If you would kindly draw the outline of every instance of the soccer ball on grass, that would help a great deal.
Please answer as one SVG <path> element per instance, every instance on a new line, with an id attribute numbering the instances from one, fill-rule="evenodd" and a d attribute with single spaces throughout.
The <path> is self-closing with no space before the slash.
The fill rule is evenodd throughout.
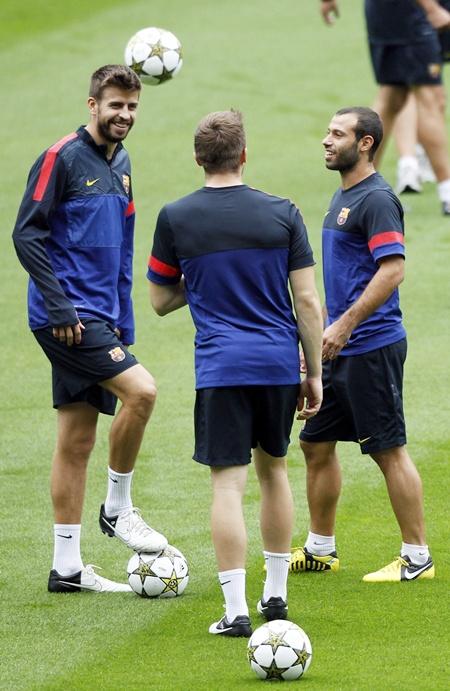
<path id="1" fill-rule="evenodd" d="M 128 580 L 131 587 L 139 596 L 152 598 L 158 597 L 165 598 L 174 597 L 182 594 L 189 582 L 189 571 L 187 562 L 182 553 L 173 546 L 168 545 L 164 550 L 158 553 L 135 553 L 129 561 L 127 569 L 128 573 Z"/>
<path id="2" fill-rule="evenodd" d="M 125 51 L 125 63 L 136 72 L 144 84 L 158 85 L 173 78 L 180 70 L 183 64 L 181 43 L 173 33 L 156 27 L 149 27 L 139 31 L 128 41 Z"/>
<path id="3" fill-rule="evenodd" d="M 266 623 L 255 630 L 248 641 L 247 656 L 253 670 L 259 678 L 269 680 L 294 680 L 300 678 L 310 666 L 312 658 L 312 649 L 310 641 L 306 633 L 296 624 L 286 620 L 275 620 Z"/>

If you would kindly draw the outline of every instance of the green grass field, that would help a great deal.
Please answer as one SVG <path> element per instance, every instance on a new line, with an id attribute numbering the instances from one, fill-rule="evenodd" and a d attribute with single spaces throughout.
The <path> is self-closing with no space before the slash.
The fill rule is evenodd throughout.
<path id="1" fill-rule="evenodd" d="M 145 271 L 156 215 L 161 205 L 202 185 L 201 171 L 192 164 L 192 133 L 199 119 L 209 111 L 237 107 L 244 112 L 248 137 L 249 159 L 245 180 L 251 185 L 293 199 L 302 210 L 319 260 L 321 220 L 339 177 L 325 170 L 320 143 L 331 115 L 342 105 L 371 105 L 375 90 L 366 50 L 361 0 L 341 0 L 342 17 L 333 30 L 321 24 L 315 0 L 140 1 L 32 0 L 3 0 L 0 9 L 3 108 L 0 254 L 3 258 L 0 300 L 3 329 L 0 414 L 1 484 L 0 516 L 2 621 L 0 689 L 196 690 L 256 689 L 260 683 L 247 665 L 244 640 L 215 639 L 207 633 L 209 623 L 222 614 L 222 604 L 209 532 L 209 471 L 192 461 L 193 329 L 187 310 L 160 320 L 149 309 Z M 51 407 L 50 370 L 28 330 L 26 320 L 26 276 L 15 257 L 10 236 L 30 165 L 42 150 L 86 121 L 85 97 L 91 72 L 102 64 L 121 61 L 125 43 L 135 31 L 149 25 L 164 26 L 178 35 L 184 46 L 186 64 L 176 82 L 144 89 L 137 124 L 127 143 L 133 161 L 137 224 L 134 292 L 137 323 L 136 356 L 157 378 L 160 397 L 137 464 L 133 496 L 151 524 L 162 530 L 189 559 L 192 579 L 183 597 L 170 601 L 149 601 L 130 594 L 53 596 L 45 591 L 52 556 L 52 521 L 48 482 L 56 419 Z M 361 575 L 386 563 L 398 553 L 400 540 L 379 470 L 352 445 L 340 447 L 345 479 L 336 532 L 342 567 L 339 574 L 309 574 L 289 578 L 289 616 L 309 633 L 314 649 L 313 664 L 301 684 L 308 690 L 402 691 L 448 688 L 449 603 L 448 512 L 449 399 L 448 384 L 450 219 L 441 218 L 434 186 L 428 185 L 422 195 L 407 201 L 407 275 L 401 293 L 409 344 L 405 391 L 410 450 L 423 476 L 429 541 L 437 567 L 435 581 L 375 586 L 361 583 Z M 106 539 L 98 530 L 97 513 L 106 489 L 108 419 L 102 419 L 90 467 L 82 539 L 84 561 L 101 565 L 105 576 L 123 580 L 129 553 L 116 541 Z M 248 598 L 252 611 L 261 593 L 263 577 L 258 526 L 258 489 L 252 472 L 245 504 L 249 531 Z M 308 527 L 303 463 L 296 443 L 297 425 L 289 453 L 290 475 L 296 498 L 296 538 L 301 543 Z M 395 159 L 390 147 L 381 171 L 393 182 Z"/>

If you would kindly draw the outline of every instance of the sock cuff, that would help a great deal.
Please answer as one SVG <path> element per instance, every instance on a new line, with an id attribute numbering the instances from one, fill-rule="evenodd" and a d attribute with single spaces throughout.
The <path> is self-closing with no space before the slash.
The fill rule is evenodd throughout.
<path id="1" fill-rule="evenodd" d="M 133 475 L 134 471 L 134 470 L 131 471 L 127 473 L 120 473 L 116 471 L 115 471 L 109 467 L 108 468 L 108 473 L 112 474 L 113 476 L 122 477 L 130 477 Z"/>
<path id="2" fill-rule="evenodd" d="M 235 575 L 245 575 L 247 570 L 240 568 L 237 569 L 233 569 L 219 572 L 218 573 L 219 578 L 232 576 Z"/>
<path id="3" fill-rule="evenodd" d="M 290 558 L 290 552 L 286 553 L 276 553 L 263 550 L 264 559 L 270 557 L 283 559 Z"/>
<path id="4" fill-rule="evenodd" d="M 54 524 L 54 529 L 57 530 L 77 531 L 81 530 L 81 524 Z"/>

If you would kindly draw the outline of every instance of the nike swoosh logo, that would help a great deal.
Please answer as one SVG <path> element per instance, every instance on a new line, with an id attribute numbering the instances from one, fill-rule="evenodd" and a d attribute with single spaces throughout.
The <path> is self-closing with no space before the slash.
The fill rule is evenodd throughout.
<path id="1" fill-rule="evenodd" d="M 100 178 L 96 178 L 98 179 L 88 180 L 86 180 L 86 186 L 90 187 L 91 186 L 95 184 Z"/>
<path id="2" fill-rule="evenodd" d="M 73 587 L 77 587 L 83 590 L 83 589 L 91 591 L 95 591 L 99 592 L 102 591 L 102 585 L 97 581 L 95 581 L 91 584 L 79 584 L 71 582 L 60 581 L 60 583 L 69 585 Z"/>
<path id="3" fill-rule="evenodd" d="M 221 587 L 222 586 L 227 584 L 231 582 L 231 580 L 227 580 L 229 581 L 221 582 L 220 583 Z"/>
<path id="4" fill-rule="evenodd" d="M 373 437 L 370 436 L 362 439 L 358 439 L 358 443 L 362 444 L 368 441 Z"/>
<path id="5" fill-rule="evenodd" d="M 57 536 L 65 539 L 72 539 L 73 536 L 71 535 L 67 535 L 69 536 L 57 534 Z"/>
<path id="6" fill-rule="evenodd" d="M 118 482 L 118 480 L 111 478 L 109 478 L 112 482 L 117 484 Z"/>
<path id="7" fill-rule="evenodd" d="M 405 574 L 404 572 L 405 577 L 407 580 L 411 580 L 418 577 L 421 573 L 429 568 L 430 568 L 430 563 L 426 563 L 422 568 L 414 570 L 415 571 L 409 571 L 406 567 L 405 570 Z"/>

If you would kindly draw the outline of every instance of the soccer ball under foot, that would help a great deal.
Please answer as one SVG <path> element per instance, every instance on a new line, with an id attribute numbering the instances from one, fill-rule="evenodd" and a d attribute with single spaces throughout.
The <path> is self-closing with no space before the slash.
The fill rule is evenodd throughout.
<path id="1" fill-rule="evenodd" d="M 135 553 L 129 561 L 127 569 L 129 583 L 134 592 L 143 597 L 154 598 L 158 597 L 163 598 L 175 597 L 183 593 L 189 581 L 189 571 L 187 562 L 182 553 L 173 546 L 168 545 L 164 550 L 158 553 Z"/>

